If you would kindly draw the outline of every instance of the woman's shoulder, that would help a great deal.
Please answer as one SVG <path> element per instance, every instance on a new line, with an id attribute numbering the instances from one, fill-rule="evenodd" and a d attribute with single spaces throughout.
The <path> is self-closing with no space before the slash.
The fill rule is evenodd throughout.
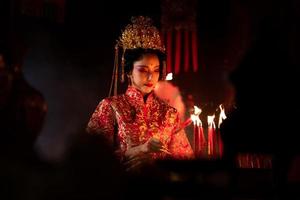
<path id="1" fill-rule="evenodd" d="M 167 111 L 168 112 L 177 114 L 176 113 L 178 112 L 177 109 L 172 106 L 165 101 L 156 96 L 156 98 L 155 98 L 158 103 L 159 103 L 161 107 Z"/>
<path id="2" fill-rule="evenodd" d="M 118 95 L 104 98 L 100 101 L 100 104 L 110 105 L 114 105 L 114 104 L 124 100 L 124 94 L 120 94 L 122 95 Z"/>

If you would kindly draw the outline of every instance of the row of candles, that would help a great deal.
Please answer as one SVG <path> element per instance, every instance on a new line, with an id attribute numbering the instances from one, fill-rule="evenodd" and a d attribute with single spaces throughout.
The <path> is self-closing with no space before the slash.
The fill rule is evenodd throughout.
<path id="1" fill-rule="evenodd" d="M 202 110 L 196 106 L 194 106 L 194 111 L 191 115 L 189 119 L 184 123 L 183 122 L 183 127 L 186 127 L 192 123 L 193 123 L 193 129 L 194 141 L 193 139 L 195 156 L 198 158 L 202 158 L 206 154 L 210 158 L 221 158 L 223 154 L 223 144 L 222 140 L 220 136 L 220 127 L 222 123 L 226 118 L 225 110 L 221 104 L 219 107 L 220 112 L 219 113 L 218 125 L 216 127 L 215 120 L 215 115 L 207 116 L 207 138 L 205 137 L 204 130 L 202 122 L 199 117 L 202 112 Z M 236 157 L 236 163 L 238 168 L 255 168 L 272 169 L 272 156 L 264 154 L 243 153 L 239 153 Z"/>
<path id="2" fill-rule="evenodd" d="M 194 150 L 196 157 L 200 157 L 205 151 L 209 157 L 217 157 L 217 152 L 218 156 L 222 157 L 223 151 L 223 143 L 221 138 L 220 137 L 220 126 L 222 123 L 225 118 L 226 120 L 225 110 L 221 104 L 219 107 L 220 111 L 218 123 L 218 126 L 216 126 L 215 121 L 215 115 L 207 116 L 207 138 L 205 138 L 204 130 L 202 122 L 199 117 L 202 111 L 199 107 L 195 106 L 194 107 L 194 111 L 191 115 L 189 119 L 184 122 L 182 126 L 184 128 L 188 126 L 189 124 L 193 123 L 193 131 L 194 141 L 193 139 L 194 146 Z M 218 148 L 218 152 L 214 151 L 216 151 Z"/>

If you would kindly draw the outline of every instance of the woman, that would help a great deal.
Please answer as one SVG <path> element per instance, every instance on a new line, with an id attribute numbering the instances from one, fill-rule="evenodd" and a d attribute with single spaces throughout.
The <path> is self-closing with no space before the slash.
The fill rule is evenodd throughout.
<path id="1" fill-rule="evenodd" d="M 193 151 L 183 130 L 180 131 L 180 120 L 177 111 L 155 95 L 153 91 L 158 81 L 163 78 L 165 49 L 161 43 L 158 30 L 152 24 L 149 18 L 142 17 L 132 18 L 132 24 L 127 26 L 123 33 L 117 46 L 123 48 L 122 61 L 122 78 L 126 73 L 128 80 L 128 87 L 126 93 L 121 95 L 116 95 L 102 100 L 97 107 L 88 124 L 87 129 L 88 133 L 104 134 L 112 144 L 114 144 L 122 161 L 125 161 L 125 165 L 128 170 L 137 168 L 143 164 L 153 160 L 170 158 L 175 159 L 188 159 L 193 158 Z M 118 74 L 117 65 L 118 56 L 116 55 L 115 82 Z"/>

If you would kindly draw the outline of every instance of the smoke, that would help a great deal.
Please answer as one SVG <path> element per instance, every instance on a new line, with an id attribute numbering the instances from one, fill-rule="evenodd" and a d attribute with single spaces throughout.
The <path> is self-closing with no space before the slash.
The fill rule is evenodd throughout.
<path id="1" fill-rule="evenodd" d="M 175 86 L 171 83 L 167 81 L 159 81 L 156 86 L 154 91 L 157 96 L 166 102 L 173 107 L 176 108 L 179 114 L 181 120 L 183 121 L 185 116 L 185 106 L 182 100 L 182 97 L 179 88 Z"/>

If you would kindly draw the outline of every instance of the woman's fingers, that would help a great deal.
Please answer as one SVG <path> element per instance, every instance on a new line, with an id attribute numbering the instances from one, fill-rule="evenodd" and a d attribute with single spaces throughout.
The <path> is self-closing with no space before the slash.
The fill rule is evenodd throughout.
<path id="1" fill-rule="evenodd" d="M 158 151 L 162 148 L 163 144 L 162 143 L 159 139 L 153 138 L 151 138 L 149 142 L 149 147 L 150 151 Z"/>
<path id="2" fill-rule="evenodd" d="M 141 166 L 142 162 L 141 161 L 138 161 L 134 162 L 129 165 L 129 164 L 125 166 L 126 171 L 131 171 L 135 169 L 136 169 Z"/>
<path id="3" fill-rule="evenodd" d="M 149 157 L 150 156 L 143 154 L 129 158 L 123 163 L 125 167 L 126 170 L 129 171 L 135 169 L 139 167 L 148 161 L 149 161 Z"/>
<path id="4" fill-rule="evenodd" d="M 163 152 L 168 154 L 172 154 L 171 153 L 166 146 L 164 146 L 162 142 L 159 139 L 155 138 L 151 138 L 149 141 L 149 148 L 150 152 Z"/>
<path id="5" fill-rule="evenodd" d="M 149 144 L 149 148 L 151 152 L 155 152 L 160 151 L 160 150 L 162 147 L 162 145 L 151 144 L 150 146 Z"/>
<path id="6" fill-rule="evenodd" d="M 166 148 L 164 147 L 160 149 L 160 151 L 170 155 L 173 154 Z"/>

